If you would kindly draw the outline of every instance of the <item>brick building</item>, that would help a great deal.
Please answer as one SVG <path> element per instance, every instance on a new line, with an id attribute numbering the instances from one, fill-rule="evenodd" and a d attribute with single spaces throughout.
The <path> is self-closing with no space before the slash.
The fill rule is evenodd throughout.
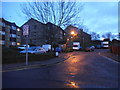
<path id="1" fill-rule="evenodd" d="M 6 46 L 6 47 L 15 46 L 19 46 L 21 43 L 21 28 L 19 27 L 14 23 L 12 23 L 2 18 L 0 18 L 0 36 L 1 34 L 0 44 Z"/>
<path id="2" fill-rule="evenodd" d="M 83 32 L 83 29 L 78 29 L 78 28 L 71 25 L 69 25 L 64 31 L 66 32 L 67 42 L 68 45 L 72 46 L 72 43 L 75 42 L 80 42 L 82 46 L 83 47 L 87 45 L 85 44 L 90 44 L 91 42 L 91 35 L 85 32 Z M 73 31 L 73 35 L 72 33 Z"/>
<path id="3" fill-rule="evenodd" d="M 64 31 L 59 27 L 53 24 L 48 22 L 47 24 L 44 24 L 32 18 L 31 19 L 26 22 L 26 23 L 21 26 L 22 29 L 23 27 L 23 25 L 29 25 L 29 34 L 28 43 L 30 44 L 39 45 L 40 46 L 44 44 L 53 44 L 57 43 L 62 40 L 63 40 L 64 35 Z M 26 42 L 26 37 L 22 35 L 22 44 L 25 44 Z"/>
<path id="4" fill-rule="evenodd" d="M 47 38 L 48 42 L 48 43 L 59 44 L 61 44 L 59 43 L 65 40 L 65 31 L 61 28 L 60 27 L 49 22 L 46 24 L 47 26 L 46 25 L 47 29 L 46 28 L 47 32 L 48 36 L 47 34 L 48 38 L 48 40 Z"/>

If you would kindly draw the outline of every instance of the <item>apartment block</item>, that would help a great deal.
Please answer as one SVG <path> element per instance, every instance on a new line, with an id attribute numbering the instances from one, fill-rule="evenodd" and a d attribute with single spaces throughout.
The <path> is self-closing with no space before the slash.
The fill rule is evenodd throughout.
<path id="1" fill-rule="evenodd" d="M 42 23 L 37 20 L 36 20 L 32 18 L 31 19 L 26 22 L 26 23 L 21 26 L 22 29 L 24 25 L 29 25 L 29 29 L 28 42 L 29 44 L 36 45 L 40 46 L 44 44 L 51 44 L 52 45 L 57 43 L 61 40 L 63 40 L 64 35 L 64 31 L 59 27 L 53 24 L 48 22 L 47 24 Z M 25 44 L 26 42 L 26 36 L 23 36 L 22 34 L 22 44 Z"/>
<path id="2" fill-rule="evenodd" d="M 21 28 L 19 27 L 14 23 L 12 23 L 2 18 L 0 18 L 0 33 L 1 39 L 0 40 L 0 44 L 5 46 L 8 47 L 15 46 L 19 46 L 21 43 Z"/>
<path id="3" fill-rule="evenodd" d="M 66 33 L 67 42 L 68 46 L 72 46 L 73 42 L 80 42 L 82 47 L 83 47 L 87 44 L 90 44 L 91 42 L 91 35 L 83 31 L 83 29 L 78 29 L 78 28 L 71 25 L 70 25 L 64 30 Z"/>

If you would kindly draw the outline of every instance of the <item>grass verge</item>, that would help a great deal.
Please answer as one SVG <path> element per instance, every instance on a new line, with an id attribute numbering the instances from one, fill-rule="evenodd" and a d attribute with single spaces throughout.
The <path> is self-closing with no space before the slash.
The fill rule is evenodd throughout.
<path id="1" fill-rule="evenodd" d="M 2 47 L 2 64 L 6 64 L 19 63 L 25 62 L 26 58 L 26 55 L 24 54 L 20 54 L 18 49 L 16 48 L 12 48 Z M 50 59 L 55 57 L 55 52 L 47 52 L 49 53 L 37 54 L 29 54 L 28 57 L 30 62 L 35 61 L 42 61 Z"/>

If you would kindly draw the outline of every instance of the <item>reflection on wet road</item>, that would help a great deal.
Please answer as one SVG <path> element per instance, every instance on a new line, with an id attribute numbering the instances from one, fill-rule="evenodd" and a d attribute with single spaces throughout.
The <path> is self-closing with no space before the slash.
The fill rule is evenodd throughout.
<path id="1" fill-rule="evenodd" d="M 46 67 L 39 68 L 26 70 L 19 71 L 7 72 L 3 73 L 3 87 L 13 88 L 14 87 L 18 87 L 28 88 L 26 87 L 33 88 L 102 88 L 106 87 L 113 88 L 117 88 L 118 86 L 118 63 L 116 63 L 112 62 L 101 56 L 99 56 L 98 52 L 72 52 L 67 54 L 65 54 L 70 56 L 68 59 L 61 63 Z"/>

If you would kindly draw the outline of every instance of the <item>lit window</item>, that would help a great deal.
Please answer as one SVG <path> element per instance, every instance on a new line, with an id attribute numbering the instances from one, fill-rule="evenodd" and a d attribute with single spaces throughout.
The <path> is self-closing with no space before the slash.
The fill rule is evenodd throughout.
<path id="1" fill-rule="evenodd" d="M 17 45 L 20 45 L 20 43 L 17 43 Z"/>
<path id="2" fill-rule="evenodd" d="M 18 29 L 17 27 L 17 31 L 20 31 L 19 27 Z"/>
<path id="3" fill-rule="evenodd" d="M 16 42 L 12 42 L 12 45 L 15 46 L 16 44 Z"/>
<path id="4" fill-rule="evenodd" d="M 20 38 L 19 34 L 17 37 L 18 38 Z"/>

